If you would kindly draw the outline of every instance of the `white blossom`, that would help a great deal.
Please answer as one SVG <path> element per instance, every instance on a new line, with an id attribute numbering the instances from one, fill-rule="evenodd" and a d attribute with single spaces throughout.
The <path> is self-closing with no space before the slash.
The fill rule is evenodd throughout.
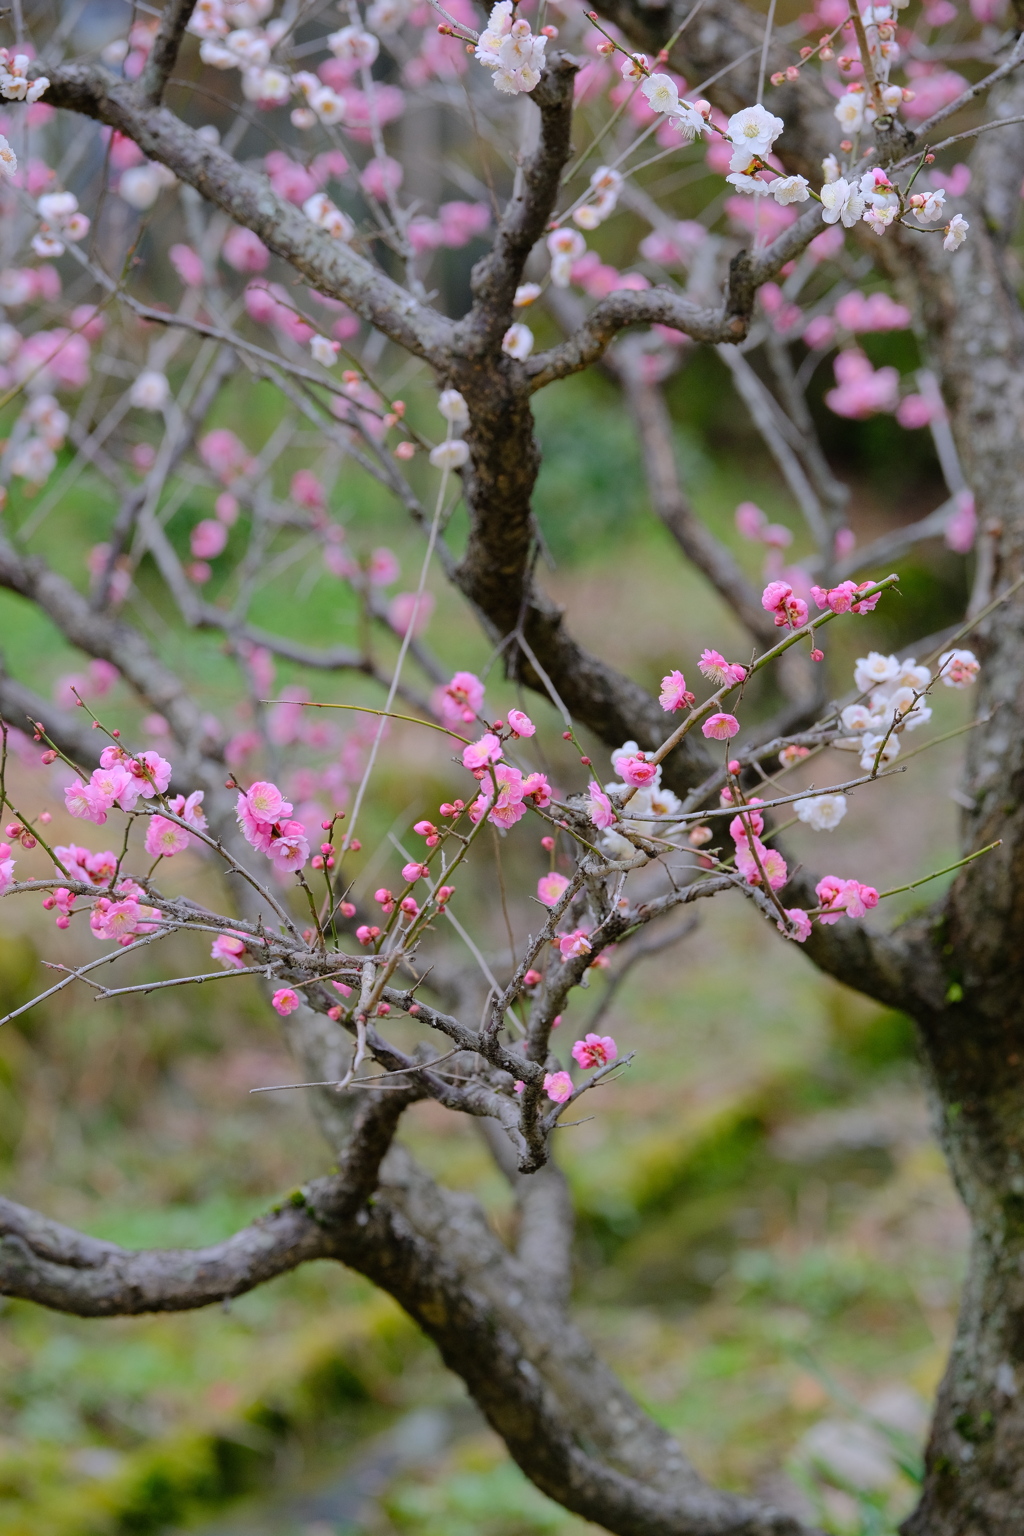
<path id="1" fill-rule="evenodd" d="M 840 717 L 844 728 L 849 731 L 862 732 L 875 728 L 881 723 L 873 712 L 865 704 L 855 704 L 845 707 L 842 711 Z"/>
<path id="2" fill-rule="evenodd" d="M 865 773 L 874 770 L 875 760 L 885 737 L 884 733 L 877 734 L 869 733 L 862 738 L 862 752 L 860 763 Z M 879 763 L 879 768 L 887 766 L 898 756 L 900 749 L 900 738 L 894 731 L 885 742 Z"/>
<path id="3" fill-rule="evenodd" d="M 440 443 L 430 451 L 429 460 L 433 467 L 443 470 L 455 470 L 465 465 L 469 457 L 469 450 L 468 445 L 463 439 L 453 439 Z"/>
<path id="4" fill-rule="evenodd" d="M 7 139 L 0 134 L 0 173 L 11 178 L 16 174 L 18 165 L 17 158 Z"/>
<path id="5" fill-rule="evenodd" d="M 767 156 L 776 140 L 784 129 L 784 121 L 770 113 L 761 104 L 741 109 L 729 118 L 727 128 L 728 137 L 733 144 L 748 153 L 750 157 L 757 155 L 763 158 Z M 741 169 L 734 164 L 732 169 Z"/>
<path id="6" fill-rule="evenodd" d="M 841 220 L 845 227 L 850 228 L 861 218 L 864 210 L 864 200 L 858 188 L 849 184 L 845 178 L 840 177 L 836 181 L 822 185 L 820 194 L 823 210 L 823 221 L 829 224 L 835 224 Z"/>
<path id="7" fill-rule="evenodd" d="M 678 88 L 670 76 L 663 73 L 651 74 L 644 82 L 641 90 L 652 110 L 659 113 L 675 113 L 679 107 Z"/>
<path id="8" fill-rule="evenodd" d="M 809 184 L 804 177 L 796 175 L 774 179 L 770 185 L 770 190 L 777 203 L 783 206 L 797 202 L 807 201 L 809 197 Z"/>
<path id="9" fill-rule="evenodd" d="M 345 112 L 344 100 L 330 87 L 324 86 L 309 95 L 309 105 L 321 122 L 328 126 L 344 122 Z"/>
<path id="10" fill-rule="evenodd" d="M 502 343 L 502 350 L 515 359 L 523 361 L 530 355 L 534 344 L 534 336 L 530 329 L 524 324 L 516 322 L 505 333 Z"/>
<path id="11" fill-rule="evenodd" d="M 928 192 L 923 203 L 913 209 L 917 221 L 924 224 L 937 222 L 943 215 L 946 194 L 944 189 L 936 189 Z"/>
<path id="12" fill-rule="evenodd" d="M 677 109 L 669 115 L 669 121 L 680 133 L 684 142 L 689 143 L 695 138 L 703 134 L 707 128 L 707 121 L 693 104 L 681 100 Z"/>
<path id="13" fill-rule="evenodd" d="M 170 398 L 170 387 L 166 375 L 156 370 L 146 370 L 139 375 L 132 385 L 129 396 L 130 403 L 134 407 L 151 411 L 160 411 Z"/>
<path id="14" fill-rule="evenodd" d="M 767 196 L 772 191 L 769 183 L 759 177 L 737 171 L 726 176 L 727 183 L 731 184 L 741 193 L 757 196 Z"/>
<path id="15" fill-rule="evenodd" d="M 792 807 L 801 821 L 815 830 L 834 830 L 842 820 L 848 809 L 847 797 L 842 794 L 825 794 L 797 800 Z"/>
<path id="16" fill-rule="evenodd" d="M 378 38 L 358 25 L 349 25 L 327 36 L 326 41 L 332 53 L 338 58 L 367 67 L 373 64 L 378 57 L 380 46 Z"/>
<path id="17" fill-rule="evenodd" d="M 532 305 L 542 292 L 541 285 L 534 283 L 525 283 L 517 287 L 513 301 L 514 307 L 520 308 Z"/>
<path id="18" fill-rule="evenodd" d="M 440 393 L 437 404 L 439 411 L 443 418 L 450 422 L 454 430 L 462 431 L 468 426 L 470 418 L 468 409 L 464 396 L 457 389 L 449 388 Z"/>
<path id="19" fill-rule="evenodd" d="M 939 660 L 939 673 L 945 686 L 957 689 L 964 689 L 973 683 L 980 669 L 980 664 L 972 651 L 965 649 L 955 649 L 943 653 Z"/>
<path id="20" fill-rule="evenodd" d="M 863 89 L 855 89 L 845 94 L 837 103 L 834 110 L 834 116 L 847 136 L 851 137 L 860 132 L 864 124 L 865 114 L 865 95 Z"/>
<path id="21" fill-rule="evenodd" d="M 155 165 L 147 164 L 129 168 L 122 173 L 117 188 L 118 196 L 132 207 L 139 211 L 146 211 L 156 202 L 162 187 L 162 180 Z"/>
<path id="22" fill-rule="evenodd" d="M 961 214 L 956 213 L 945 228 L 944 234 L 943 247 L 946 251 L 954 252 L 965 242 L 970 225 Z"/>
<path id="23" fill-rule="evenodd" d="M 332 367 L 336 362 L 340 344 L 321 335 L 316 334 L 310 338 L 310 349 L 314 360 L 327 367 Z"/>
<path id="24" fill-rule="evenodd" d="M 822 160 L 822 171 L 825 183 L 832 183 L 839 179 L 840 169 L 838 161 L 835 155 L 829 155 Z"/>
<path id="25" fill-rule="evenodd" d="M 355 233 L 355 227 L 351 219 L 339 209 L 324 193 L 320 192 L 307 199 L 302 205 L 303 211 L 307 218 L 334 238 L 349 241 Z"/>
<path id="26" fill-rule="evenodd" d="M 854 679 L 856 688 L 863 693 L 869 693 L 879 685 L 894 681 L 900 673 L 901 665 L 896 655 L 886 655 L 872 650 L 866 658 L 858 658 L 855 665 Z"/>

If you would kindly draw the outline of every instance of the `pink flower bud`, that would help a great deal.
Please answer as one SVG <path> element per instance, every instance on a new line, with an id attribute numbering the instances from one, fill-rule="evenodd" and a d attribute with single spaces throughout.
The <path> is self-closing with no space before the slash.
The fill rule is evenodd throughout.
<path id="1" fill-rule="evenodd" d="M 340 912 L 343 917 L 350 919 L 356 915 L 356 905 L 348 901 L 343 901 L 340 905 Z"/>

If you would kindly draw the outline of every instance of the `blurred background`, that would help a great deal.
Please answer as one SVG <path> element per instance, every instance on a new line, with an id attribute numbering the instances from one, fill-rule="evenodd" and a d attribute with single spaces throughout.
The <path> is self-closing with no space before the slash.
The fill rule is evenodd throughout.
<path id="1" fill-rule="evenodd" d="M 739 899 L 707 903 L 685 938 L 638 963 L 606 999 L 612 969 L 575 996 L 562 1028 L 575 1039 L 594 1016 L 636 1060 L 556 1142 L 579 1209 L 577 1304 L 584 1325 L 635 1393 L 680 1436 L 700 1470 L 725 1486 L 756 1491 L 847 1536 L 885 1536 L 911 1503 L 929 1407 L 951 1338 L 967 1228 L 932 1134 L 909 1022 L 826 980 Z M 281 1279 L 221 1310 L 186 1316 L 81 1322 L 0 1300 L 0 1536 L 165 1536 L 574 1536 L 585 1527 L 533 1490 L 397 1306 L 326 1262 Z M 0 1185 L 9 1196 L 122 1245 L 199 1245 L 225 1236 L 330 1164 L 300 1093 L 249 1095 L 252 1088 L 294 1080 L 275 1017 L 257 988 L 245 980 L 97 1003 L 70 988 L 0 1030 Z M 743 657 L 749 644 L 650 512 L 634 435 L 614 381 L 597 372 L 545 391 L 536 402 L 544 464 L 535 505 L 546 548 L 541 576 L 581 640 L 652 689 L 671 667 L 692 671 L 704 645 Z M 716 355 L 692 349 L 668 385 L 678 461 L 694 507 L 758 581 L 760 554 L 735 531 L 736 504 L 751 500 L 794 535 L 789 558 L 809 551 L 788 493 Z M 961 738 L 917 758 L 913 772 L 857 795 L 838 831 L 786 833 L 787 858 L 884 886 L 910 882 L 957 857 L 955 790 Z M 928 430 L 904 431 L 890 415 L 842 420 L 821 404 L 830 369 L 817 370 L 809 399 L 835 471 L 852 487 L 851 523 L 861 545 L 928 513 L 946 494 Z M 870 616 L 828 630 L 829 686 L 838 697 L 867 648 L 905 651 L 953 622 L 965 604 L 971 565 L 933 540 L 899 562 L 900 592 Z M 462 784 L 442 738 L 399 724 L 390 731 L 363 819 L 354 899 L 362 902 L 402 861 L 393 841 Z M 253 586 L 252 618 L 311 645 L 358 643 L 367 617 L 353 589 L 313 559 L 294 530 L 278 529 Z M 300 698 L 379 705 L 380 694 L 365 678 L 308 674 L 280 660 L 259 678 L 276 707 L 278 767 L 300 748 L 317 773 L 303 799 L 346 804 L 373 732 L 336 716 L 316 738 L 284 707 Z M 47 489 L 11 485 L 10 519 L 55 566 L 79 582 L 116 509 L 109 484 L 66 448 Z M 147 556 L 134 572 L 128 614 L 195 685 L 221 735 L 243 736 L 253 718 L 223 638 L 186 628 Z M 89 670 L 34 609 L 0 592 L 3 663 L 13 676 L 67 704 L 72 679 L 112 726 L 162 739 L 123 684 Z M 340 459 L 331 465 L 329 510 L 360 560 L 392 550 L 391 592 L 416 586 L 422 538 L 377 484 Z M 417 1104 L 404 1118 L 402 1137 L 442 1180 L 478 1193 L 500 1229 L 512 1220 L 508 1194 L 473 1126 L 433 1104 Z M 0 1013 L 53 981 L 42 962 L 58 953 L 51 918 L 27 901 L 0 903 Z M 425 639 L 445 667 L 487 672 L 489 709 L 516 702 L 472 616 L 432 573 L 435 608 Z M 247 377 L 223 389 L 210 421 L 259 454 L 282 420 L 281 396 Z M 456 906 L 490 965 L 508 963 L 506 920 L 492 899 L 497 837 Z M 511 926 L 521 939 L 535 910 L 526 899 L 547 861 L 533 829 L 501 850 Z M 30 750 L 10 763 L 10 782 L 27 810 L 51 809 L 55 840 L 104 841 L 62 815 L 59 776 L 40 776 Z M 220 488 L 201 473 L 181 479 L 162 526 L 184 564 Z M 155 214 L 138 243 L 140 296 L 174 306 L 181 291 Z M 178 939 L 123 961 L 122 984 L 207 967 L 203 950 Z M 529 700 L 554 782 L 569 792 L 584 786 L 554 710 Z M 451 313 L 463 308 L 469 267 L 486 243 L 477 237 L 439 255 L 431 276 Z M 324 444 L 314 429 L 297 429 L 266 473 L 281 495 L 297 469 L 323 464 Z M 862 336 L 871 363 L 910 376 L 922 362 L 911 330 Z M 430 197 L 460 194 L 436 174 L 437 115 L 419 114 L 398 128 L 431 169 Z M 646 178 L 682 219 L 700 213 L 705 198 L 687 168 Z M 102 387 L 124 389 L 157 333 L 139 321 Z M 135 413 L 117 443 L 129 475 L 150 465 L 150 419 Z M 175 861 L 180 890 L 222 900 L 212 865 L 193 853 Z M 914 746 L 969 721 L 970 697 L 940 689 L 933 721 Z M 228 588 L 246 516 L 202 579 L 209 602 Z M 439 436 L 427 379 L 411 371 L 400 385 L 428 432 Z M 605 261 L 627 263 L 636 240 L 621 221 L 593 238 Z M 101 48 L 120 24 L 110 7 L 92 6 L 81 45 Z M 935 898 L 942 882 L 885 903 L 871 920 L 882 924 Z M 103 234 L 113 252 L 137 214 L 111 201 Z M 74 928 L 58 939 L 66 964 L 94 955 L 93 939 Z M 612 777 L 606 749 L 588 742 L 600 779 Z M 398 648 L 386 634 L 375 643 L 385 670 Z M 746 718 L 767 717 L 776 701 L 767 690 Z M 465 523 L 456 509 L 447 536 L 457 552 Z M 850 285 L 864 278 L 856 256 L 842 256 Z M 538 346 L 555 337 L 554 323 L 537 316 Z M 433 481 L 417 462 L 411 476 L 426 498 Z M 444 939 L 461 963 L 474 963 L 453 933 Z"/>

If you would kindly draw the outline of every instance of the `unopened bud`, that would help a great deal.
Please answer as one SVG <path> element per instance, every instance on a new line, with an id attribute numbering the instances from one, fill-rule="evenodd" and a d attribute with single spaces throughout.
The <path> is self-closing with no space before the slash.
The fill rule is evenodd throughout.
<path id="1" fill-rule="evenodd" d="M 572 740 L 572 735 L 571 731 L 564 731 L 563 734 L 563 739 L 568 741 Z"/>
<path id="2" fill-rule="evenodd" d="M 700 825 L 695 827 L 690 831 L 688 840 L 693 847 L 700 847 L 705 845 L 710 842 L 713 836 L 711 828 L 705 825 Z"/>
<path id="3" fill-rule="evenodd" d="M 541 838 L 541 846 L 547 851 L 553 851 L 555 844 L 555 840 L 551 835 L 546 835 Z"/>
<path id="4" fill-rule="evenodd" d="M 615 51 L 615 44 L 609 41 L 603 41 L 597 48 L 597 52 L 604 56 L 612 55 Z"/>
<path id="5" fill-rule="evenodd" d="M 338 1005 L 333 1005 L 327 1012 L 327 1016 L 335 1022 L 340 1021 L 342 1014 L 342 1008 Z"/>
<path id="6" fill-rule="evenodd" d="M 800 57 L 804 59 L 810 57 L 814 50 L 809 46 L 804 46 L 799 51 Z"/>
<path id="7" fill-rule="evenodd" d="M 825 46 L 820 49 L 819 56 L 820 60 L 827 62 L 832 60 L 834 57 L 834 52 L 831 47 Z"/>
<path id="8" fill-rule="evenodd" d="M 799 78 L 799 67 L 795 65 L 789 65 L 786 70 L 786 79 L 791 82 L 797 81 Z"/>
<path id="9" fill-rule="evenodd" d="M 41 759 L 42 764 L 47 766 L 51 765 L 56 760 L 58 755 L 56 750 L 50 749 L 42 754 Z"/>
<path id="10" fill-rule="evenodd" d="M 848 153 L 852 151 L 853 146 L 852 141 L 845 139 L 840 142 L 840 148 L 844 153 Z"/>
<path id="11" fill-rule="evenodd" d="M 580 761 L 582 766 L 591 766 L 591 759 L 587 756 L 581 756 Z"/>
<path id="12" fill-rule="evenodd" d="M 824 660 L 824 652 L 816 648 L 810 652 L 810 659 L 814 662 L 820 662 Z"/>
<path id="13" fill-rule="evenodd" d="M 784 83 L 786 76 L 783 71 L 777 71 L 770 76 L 771 84 L 777 87 Z"/>
<path id="14" fill-rule="evenodd" d="M 347 919 L 353 918 L 356 914 L 356 905 L 348 901 L 343 901 L 340 905 L 340 909 L 341 915 Z"/>
<path id="15" fill-rule="evenodd" d="M 558 38 L 558 29 L 554 26 L 549 24 L 540 29 L 542 35 L 552 39 Z"/>
<path id="16" fill-rule="evenodd" d="M 324 867 L 324 858 L 319 854 L 312 857 L 310 864 L 312 869 L 319 870 Z"/>

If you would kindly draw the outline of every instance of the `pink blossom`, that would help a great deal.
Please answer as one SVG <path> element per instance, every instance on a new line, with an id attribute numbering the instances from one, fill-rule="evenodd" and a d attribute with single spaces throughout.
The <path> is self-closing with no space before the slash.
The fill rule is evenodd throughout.
<path id="1" fill-rule="evenodd" d="M 936 69 L 933 64 L 922 61 L 909 60 L 906 72 L 914 89 L 914 99 L 903 106 L 903 114 L 912 122 L 921 121 L 954 101 L 968 86 L 968 81 L 960 74 L 951 70 Z M 979 4 L 989 9 L 993 8 L 996 0 L 974 0 L 972 10 Z"/>
<path id="2" fill-rule="evenodd" d="M 768 612 L 773 612 L 776 626 L 798 628 L 807 622 L 808 614 L 806 602 L 795 594 L 791 584 L 780 580 L 769 582 L 762 593 L 762 607 Z"/>
<path id="3" fill-rule="evenodd" d="M 299 469 L 292 477 L 290 484 L 290 496 L 300 506 L 311 511 L 323 511 L 326 506 L 326 494 L 320 479 L 308 469 Z"/>
<path id="4" fill-rule="evenodd" d="M 811 593 L 819 610 L 830 609 L 833 613 L 838 615 L 849 611 L 858 590 L 857 584 L 850 579 L 830 589 L 824 589 L 816 585 L 811 587 Z"/>
<path id="5" fill-rule="evenodd" d="M 179 243 L 171 246 L 168 253 L 171 263 L 180 279 L 185 285 L 194 287 L 202 284 L 205 276 L 202 260 L 190 245 Z"/>
<path id="6" fill-rule="evenodd" d="M 616 817 L 610 798 L 593 779 L 588 786 L 590 800 L 589 813 L 593 825 L 600 830 L 607 829 L 614 824 Z"/>
<path id="7" fill-rule="evenodd" d="M 385 202 L 389 194 L 396 192 L 401 185 L 404 177 L 404 170 L 399 162 L 387 155 L 371 160 L 360 174 L 359 179 L 361 187 L 378 201 Z"/>
<path id="8" fill-rule="evenodd" d="M 239 476 L 251 463 L 248 451 L 238 437 L 230 429 L 220 428 L 207 433 L 199 442 L 199 453 L 207 468 L 222 482 L 228 483 Z"/>
<path id="9" fill-rule="evenodd" d="M 431 617 L 436 601 L 432 593 L 425 591 L 421 593 L 408 592 L 396 594 L 388 604 L 387 615 L 389 624 L 396 634 L 404 638 L 411 626 L 414 636 L 419 636 L 425 630 Z"/>
<path id="10" fill-rule="evenodd" d="M 543 1082 L 543 1088 L 549 1099 L 559 1104 L 564 1103 L 571 1097 L 573 1090 L 572 1080 L 569 1073 L 565 1071 L 560 1071 L 553 1073 L 546 1073 Z"/>
<path id="11" fill-rule="evenodd" d="M 309 860 L 310 850 L 303 823 L 290 820 L 281 823 L 279 827 L 279 835 L 271 840 L 269 847 L 265 850 L 278 870 L 287 873 L 298 872 Z"/>
<path id="12" fill-rule="evenodd" d="M 894 412 L 899 401 L 899 373 L 894 367 L 883 367 L 875 371 L 866 355 L 858 349 L 854 348 L 837 354 L 834 365 L 837 388 L 826 393 L 825 402 L 835 414 L 852 419 L 865 419 L 878 412 Z"/>
<path id="13" fill-rule="evenodd" d="M 578 928 L 569 933 L 558 936 L 557 943 L 563 960 L 567 961 L 571 959 L 591 952 L 591 946 L 586 929 Z"/>
<path id="14" fill-rule="evenodd" d="M 740 726 L 736 717 L 731 714 L 723 712 L 718 712 L 711 715 L 702 725 L 702 734 L 708 739 L 713 739 L 722 741 L 730 739 L 738 733 Z"/>
<path id="15" fill-rule="evenodd" d="M 392 550 L 386 547 L 379 547 L 371 553 L 367 575 L 371 584 L 378 586 L 387 586 L 392 584 L 398 577 L 400 573 L 400 566 L 397 558 Z"/>
<path id="16" fill-rule="evenodd" d="M 740 683 L 746 678 L 746 668 L 739 664 L 728 663 L 720 652 L 710 649 L 705 649 L 699 658 L 698 667 L 703 676 L 720 687 L 728 683 Z"/>
<path id="17" fill-rule="evenodd" d="M 912 393 L 902 398 L 896 409 L 896 418 L 900 426 L 907 430 L 916 430 L 928 425 L 937 413 L 934 403 L 920 394 Z"/>
<path id="18" fill-rule="evenodd" d="M 946 524 L 944 538 L 947 547 L 959 554 L 966 554 L 973 547 L 977 530 L 977 518 L 973 494 L 966 490 L 958 493 L 955 507 Z"/>
<path id="19" fill-rule="evenodd" d="M 666 712 L 672 712 L 693 705 L 695 695 L 687 690 L 684 674 L 680 670 L 676 669 L 662 678 L 659 701 Z"/>
<path id="20" fill-rule="evenodd" d="M 545 809 L 550 805 L 552 797 L 552 791 L 546 775 L 541 772 L 533 772 L 524 778 L 522 787 L 524 799 L 532 800 L 533 804 L 539 809 Z"/>
<path id="21" fill-rule="evenodd" d="M 729 833 L 737 844 L 746 843 L 750 833 L 759 838 L 764 829 L 763 815 L 756 807 L 763 803 L 759 800 L 753 800 L 747 808 L 730 822 Z"/>
<path id="22" fill-rule="evenodd" d="M 852 603 L 851 612 L 858 615 L 863 615 L 871 612 L 876 607 L 881 595 L 879 591 Z M 859 594 L 865 592 L 877 584 L 873 579 L 858 584 L 856 589 Z"/>
<path id="23" fill-rule="evenodd" d="M 11 845 L 7 843 L 0 843 L 0 894 L 6 891 L 14 882 L 15 861 L 11 856 Z"/>
<path id="24" fill-rule="evenodd" d="M 285 801 L 279 788 L 269 781 L 256 781 L 244 796 L 252 815 L 261 822 L 274 823 L 290 813 L 293 807 Z"/>
<path id="25" fill-rule="evenodd" d="M 620 756 L 616 761 L 617 770 L 626 783 L 635 787 L 642 788 L 656 781 L 660 771 L 658 765 L 649 762 L 644 753 L 640 752 L 632 755 Z"/>
<path id="26" fill-rule="evenodd" d="M 603 1066 L 617 1057 L 617 1048 L 615 1040 L 609 1036 L 602 1037 L 591 1032 L 586 1035 L 584 1040 L 578 1041 L 573 1045 L 571 1054 L 579 1066 L 587 1070 Z"/>
<path id="27" fill-rule="evenodd" d="M 508 711 L 508 725 L 517 737 L 532 737 L 536 731 L 536 726 L 524 712 L 514 708 Z"/>
<path id="28" fill-rule="evenodd" d="M 131 811 L 139 797 L 149 799 L 158 794 L 163 794 L 168 788 L 172 773 L 171 764 L 154 750 L 147 750 L 128 760 L 125 765 L 130 781 L 128 788 L 119 795 L 118 802 L 124 811 Z"/>
<path id="29" fill-rule="evenodd" d="M 228 234 L 221 251 L 222 259 L 235 270 L 241 273 L 255 273 L 264 271 L 270 262 L 270 252 L 256 234 L 251 230 L 235 226 Z"/>
<path id="30" fill-rule="evenodd" d="M 823 350 L 832 346 L 835 340 L 836 329 L 835 324 L 831 317 L 826 315 L 820 315 L 811 318 L 805 325 L 802 338 L 806 346 L 812 350 Z M 825 232 L 831 235 L 831 229 Z"/>
<path id="31" fill-rule="evenodd" d="M 558 903 L 570 883 L 566 876 L 557 872 L 551 872 L 540 877 L 537 884 L 537 892 L 538 900 L 547 907 L 552 908 Z"/>
<path id="32" fill-rule="evenodd" d="M 200 831 L 205 830 L 208 824 L 207 819 L 201 807 L 204 799 L 204 791 L 193 791 L 188 797 L 181 795 L 174 796 L 168 800 L 169 807 L 172 812 Z"/>
<path id="33" fill-rule="evenodd" d="M 146 852 L 152 857 L 170 857 L 185 850 L 189 844 L 189 835 L 175 823 L 160 815 L 149 818 L 145 841 Z"/>
<path id="34" fill-rule="evenodd" d="M 796 931 L 786 935 L 798 943 L 804 943 L 810 937 L 812 926 L 810 918 L 805 910 L 799 907 L 791 909 L 785 909 L 786 916 Z M 780 931 L 786 932 L 780 919 L 778 924 Z"/>
<path id="35" fill-rule="evenodd" d="M 193 528 L 190 535 L 190 548 L 194 558 L 206 560 L 215 558 L 223 552 L 228 540 L 228 531 L 221 521 L 211 519 L 204 519 Z"/>
<path id="36" fill-rule="evenodd" d="M 114 939 L 123 944 L 138 932 L 143 910 L 133 896 L 116 902 L 100 897 L 90 916 L 90 927 L 96 938 L 103 939 Z"/>
<path id="37" fill-rule="evenodd" d="M 264 158 L 264 167 L 275 193 L 288 201 L 300 205 L 318 190 L 317 180 L 303 167 L 282 151 L 272 151 Z"/>
<path id="38" fill-rule="evenodd" d="M 481 777 L 488 766 L 499 762 L 502 754 L 501 742 L 493 733 L 488 732 L 476 742 L 466 746 L 462 755 L 463 766 Z"/>
<path id="39" fill-rule="evenodd" d="M 841 297 L 835 306 L 834 315 L 837 322 L 845 329 L 852 332 L 884 331 L 906 329 L 911 323 L 911 312 L 904 306 L 897 303 L 882 291 L 866 295 L 855 289 Z"/>
<path id="40" fill-rule="evenodd" d="M 472 722 L 483 704 L 485 689 L 483 682 L 471 672 L 460 671 L 455 673 L 449 684 L 435 693 L 433 703 L 442 723 L 451 727 Z"/>
<path id="41" fill-rule="evenodd" d="M 854 879 L 843 879 L 833 876 L 826 876 L 816 884 L 815 890 L 823 910 L 818 919 L 824 925 L 836 923 L 845 912 L 852 918 L 862 918 L 869 909 L 877 905 L 879 898 L 877 890 Z"/>
<path id="42" fill-rule="evenodd" d="M 282 1017 L 286 1017 L 295 1011 L 300 1005 L 300 997 L 293 988 L 280 988 L 272 995 L 271 1004 L 275 1011 Z"/>
<path id="43" fill-rule="evenodd" d="M 879 899 L 879 894 L 875 888 L 850 879 L 846 883 L 843 900 L 847 914 L 851 919 L 858 919 L 863 917 L 867 911 L 877 906 Z"/>
<path id="44" fill-rule="evenodd" d="M 756 836 L 752 843 L 737 844 L 736 867 L 750 885 L 757 886 L 762 883 L 761 872 L 762 868 L 770 888 L 780 890 L 788 881 L 788 870 L 783 857 L 776 849 L 766 847 Z"/>
<path id="45" fill-rule="evenodd" d="M 69 814 L 76 818 L 89 820 L 101 826 L 107 818 L 102 796 L 90 785 L 83 784 L 77 777 L 64 793 L 65 804 Z"/>
<path id="46" fill-rule="evenodd" d="M 470 808 L 470 818 L 476 824 L 486 813 L 491 823 L 507 829 L 516 824 L 526 813 L 523 776 L 520 770 L 502 763 L 493 770 L 498 784 L 498 793 L 495 799 L 493 787 L 484 790 Z"/>
<path id="47" fill-rule="evenodd" d="M 245 969 L 245 945 L 243 935 L 228 933 L 216 936 L 211 947 L 211 957 L 231 969 L 240 970 Z"/>
<path id="48" fill-rule="evenodd" d="M 762 509 L 752 502 L 747 501 L 739 503 L 735 510 L 735 522 L 737 529 L 743 537 L 753 540 L 759 540 L 768 520 Z"/>

